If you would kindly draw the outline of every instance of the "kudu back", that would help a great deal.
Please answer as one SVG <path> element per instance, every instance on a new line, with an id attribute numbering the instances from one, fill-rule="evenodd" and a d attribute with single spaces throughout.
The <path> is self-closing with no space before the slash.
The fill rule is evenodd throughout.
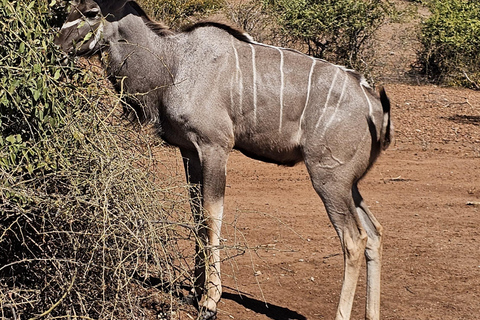
<path id="1" fill-rule="evenodd" d="M 230 151 L 235 148 L 252 158 L 288 166 L 304 161 L 314 188 L 323 201 L 330 219 L 340 239 L 344 255 L 344 279 L 336 319 L 349 319 L 362 259 L 366 257 L 367 281 L 366 319 L 380 319 L 380 277 L 382 242 L 382 228 L 361 197 L 357 185 L 383 149 L 389 145 L 393 132 L 390 117 L 390 103 L 383 89 L 379 96 L 370 88 L 362 76 L 351 70 L 287 49 L 257 43 L 244 33 L 227 25 L 213 22 L 201 22 L 176 32 L 150 19 L 135 1 L 82 0 L 73 2 L 71 12 L 55 41 L 66 52 L 73 55 L 102 55 L 109 78 L 117 90 L 125 95 L 130 113 L 142 123 L 152 123 L 165 141 L 180 148 L 188 181 L 198 188 L 191 188 L 192 210 L 198 224 L 195 269 L 195 290 L 202 320 L 216 318 L 217 304 L 221 297 L 219 238 L 222 221 L 227 159 Z"/>

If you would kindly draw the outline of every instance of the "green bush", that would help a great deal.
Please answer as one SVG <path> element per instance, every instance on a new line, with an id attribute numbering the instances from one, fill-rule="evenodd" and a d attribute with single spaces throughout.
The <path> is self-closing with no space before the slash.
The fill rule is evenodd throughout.
<path id="1" fill-rule="evenodd" d="M 162 1 L 154 0 L 142 0 L 139 1 L 144 9 L 152 15 L 152 17 L 165 23 L 171 27 L 177 27 L 191 19 L 200 16 L 204 16 L 217 11 L 223 7 L 225 3 L 225 0 L 160 0 Z"/>
<path id="2" fill-rule="evenodd" d="M 467 0 L 429 0 L 427 4 L 431 11 L 431 15 L 422 23 L 420 36 L 423 47 L 419 55 L 419 66 L 424 74 L 433 82 L 479 88 L 477 84 L 480 79 L 479 63 L 480 59 L 480 2 Z"/>
<path id="3" fill-rule="evenodd" d="M 82 69 L 77 69 L 72 61 L 67 67 L 58 65 L 62 55 L 53 44 L 54 26 L 58 27 L 64 19 L 64 2 L 36 0 L 0 1 L 0 319 L 47 319 L 72 318 L 95 319 L 137 319 L 151 315 L 154 319 L 173 308 L 174 296 L 181 281 L 190 281 L 184 252 L 178 248 L 179 242 L 189 241 L 192 229 L 183 188 L 170 178 L 170 172 L 151 170 L 158 162 L 152 154 L 155 150 L 147 137 L 127 129 L 119 118 L 120 102 L 100 75 L 91 71 L 100 69 L 95 63 L 84 61 Z M 194 247 L 193 243 L 183 247 Z"/>
<path id="4" fill-rule="evenodd" d="M 281 32 L 289 42 L 299 42 L 305 46 L 310 55 L 361 70 L 365 69 L 365 63 L 371 56 L 370 46 L 373 34 L 384 22 L 390 9 L 390 3 L 380 0 L 268 0 L 266 5 L 273 9 Z"/>
<path id="5" fill-rule="evenodd" d="M 57 164 L 55 160 L 46 155 L 47 148 L 34 144 L 52 133 L 52 128 L 60 127 L 63 123 L 63 117 L 68 108 L 62 101 L 68 101 L 67 92 L 48 90 L 53 86 L 58 85 L 60 78 L 68 71 L 55 66 L 57 57 L 50 41 L 45 36 L 45 25 L 37 24 L 33 16 L 38 13 L 35 7 L 36 3 L 32 2 L 27 5 L 23 2 L 13 3 L 2 0 L 0 4 L 0 25 L 1 29 L 0 38 L 0 69 L 0 128 L 1 132 L 0 141 L 0 167 L 7 168 L 12 175 L 17 176 L 25 172 L 33 174 L 39 170 L 55 168 Z M 43 23 L 50 23 L 54 16 L 43 11 L 38 18 Z"/>
<path id="6" fill-rule="evenodd" d="M 226 17 L 235 25 L 246 32 L 259 42 L 266 42 L 274 45 L 278 45 L 274 32 L 275 30 L 275 19 L 272 19 L 272 15 L 271 8 L 265 5 L 264 0 L 247 0 L 249 1 L 233 2 L 228 2 L 224 7 L 223 11 Z"/>

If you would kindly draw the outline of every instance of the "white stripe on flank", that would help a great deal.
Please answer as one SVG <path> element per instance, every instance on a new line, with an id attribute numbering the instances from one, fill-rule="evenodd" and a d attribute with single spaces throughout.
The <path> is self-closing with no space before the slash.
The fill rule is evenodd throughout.
<path id="1" fill-rule="evenodd" d="M 332 83 L 327 96 L 326 101 L 324 106 L 323 111 L 316 124 L 315 129 L 317 129 L 321 121 L 322 120 L 329 102 L 333 88 L 334 88 L 337 77 L 340 70 L 340 68 L 338 68 L 337 67 L 336 72 L 332 81 Z"/>
<path id="2" fill-rule="evenodd" d="M 347 81 L 349 78 L 347 74 L 345 74 L 345 77 L 342 89 L 342 91 L 336 106 L 334 112 L 330 118 L 327 124 L 324 126 L 322 136 L 326 131 L 327 129 L 331 124 L 335 118 L 336 112 L 337 112 L 343 98 L 346 88 Z"/>
<path id="3" fill-rule="evenodd" d="M 233 91 L 234 85 L 235 75 L 232 74 L 230 84 L 230 100 L 231 104 L 230 108 L 230 112 L 231 114 L 234 109 L 234 100 Z"/>
<path id="4" fill-rule="evenodd" d="M 253 37 L 249 34 L 245 32 L 242 34 L 252 43 L 256 43 Z"/>
<path id="5" fill-rule="evenodd" d="M 284 85 L 285 87 L 284 80 L 284 69 L 283 71 L 284 65 L 284 55 L 282 50 L 278 48 L 277 49 L 280 54 L 280 71 L 281 79 L 280 98 L 280 112 L 279 129 L 279 133 L 281 133 L 282 129 L 283 116 L 284 98 Z"/>
<path id="6" fill-rule="evenodd" d="M 252 44 L 249 44 L 251 48 L 252 52 L 252 60 L 253 80 L 253 97 L 254 117 L 254 123 L 256 126 L 257 120 L 257 78 L 256 63 L 255 50 Z"/>
<path id="7" fill-rule="evenodd" d="M 362 85 L 360 86 L 367 100 L 367 101 L 369 108 L 369 113 L 370 117 L 374 118 L 373 117 L 373 113 L 372 106 L 370 99 L 369 99 L 367 94 L 365 90 L 365 87 Z"/>
<path id="8" fill-rule="evenodd" d="M 236 66 L 236 72 L 238 76 L 239 70 L 240 72 L 240 68 L 238 52 L 235 46 L 232 44 L 235 56 Z"/>
<path id="9" fill-rule="evenodd" d="M 61 26 L 61 30 L 69 28 L 78 24 L 82 21 L 84 20 L 80 18 L 69 22 L 64 23 L 62 27 Z"/>
<path id="10" fill-rule="evenodd" d="M 307 89 L 306 100 L 305 105 L 300 118 L 299 128 L 301 129 L 301 126 L 303 121 L 304 115 L 308 105 L 310 98 L 311 89 L 313 72 L 314 72 L 314 68 L 316 64 L 316 59 L 314 58 L 312 58 L 313 61 L 311 67 L 308 79 L 308 85 Z"/>
<path id="11" fill-rule="evenodd" d="M 233 43 L 233 37 L 232 40 L 232 44 L 234 51 L 236 62 L 236 74 L 235 74 L 237 85 L 238 83 L 239 101 L 239 107 L 240 113 L 242 113 L 243 105 L 243 78 L 239 60 L 238 52 L 236 48 Z"/>
<path id="12" fill-rule="evenodd" d="M 236 49 L 234 45 L 234 40 L 232 37 L 232 47 L 234 51 L 236 62 L 237 69 L 235 74 L 232 74 L 230 86 L 230 96 L 231 104 L 230 111 L 232 112 L 234 109 L 234 99 L 233 92 L 235 80 L 238 80 L 238 63 L 239 65 L 238 59 L 238 55 L 236 51 Z"/>

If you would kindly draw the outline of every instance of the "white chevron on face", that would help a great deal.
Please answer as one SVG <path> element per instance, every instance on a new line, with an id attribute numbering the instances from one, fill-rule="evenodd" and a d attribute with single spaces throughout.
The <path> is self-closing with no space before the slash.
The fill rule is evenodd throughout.
<path id="1" fill-rule="evenodd" d="M 78 19 L 68 22 L 64 23 L 62 27 L 61 26 L 61 30 L 63 30 L 69 28 L 70 28 L 77 25 L 84 20 L 82 18 L 78 18 Z"/>

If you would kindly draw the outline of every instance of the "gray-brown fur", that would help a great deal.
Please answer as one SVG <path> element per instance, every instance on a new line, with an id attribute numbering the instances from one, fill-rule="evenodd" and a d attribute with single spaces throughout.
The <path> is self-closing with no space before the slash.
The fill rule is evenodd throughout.
<path id="1" fill-rule="evenodd" d="M 379 319 L 382 228 L 364 202 L 357 188 L 357 183 L 391 140 L 390 105 L 384 91 L 378 96 L 358 73 L 291 50 L 256 43 L 249 36 L 230 26 L 214 22 L 204 22 L 187 27 L 182 32 L 175 32 L 149 19 L 134 1 L 103 1 L 83 0 L 76 3 L 56 41 L 67 52 L 74 54 L 90 54 L 108 51 L 107 72 L 116 89 L 125 95 L 132 111 L 141 122 L 154 124 L 165 141 L 180 148 L 184 161 L 188 181 L 201 187 L 192 189 L 192 210 L 199 224 L 196 266 L 196 290 L 203 319 L 214 318 L 221 293 L 219 243 L 228 154 L 234 148 L 253 158 L 284 165 L 293 165 L 303 160 L 308 170 L 313 186 L 323 201 L 329 217 L 339 236 L 344 254 L 344 280 L 336 319 L 349 319 L 363 253 L 367 261 L 367 294 L 366 319 Z M 74 48 L 72 41 L 79 43 L 89 31 L 95 36 Z M 102 12 L 96 17 L 95 10 Z"/>

